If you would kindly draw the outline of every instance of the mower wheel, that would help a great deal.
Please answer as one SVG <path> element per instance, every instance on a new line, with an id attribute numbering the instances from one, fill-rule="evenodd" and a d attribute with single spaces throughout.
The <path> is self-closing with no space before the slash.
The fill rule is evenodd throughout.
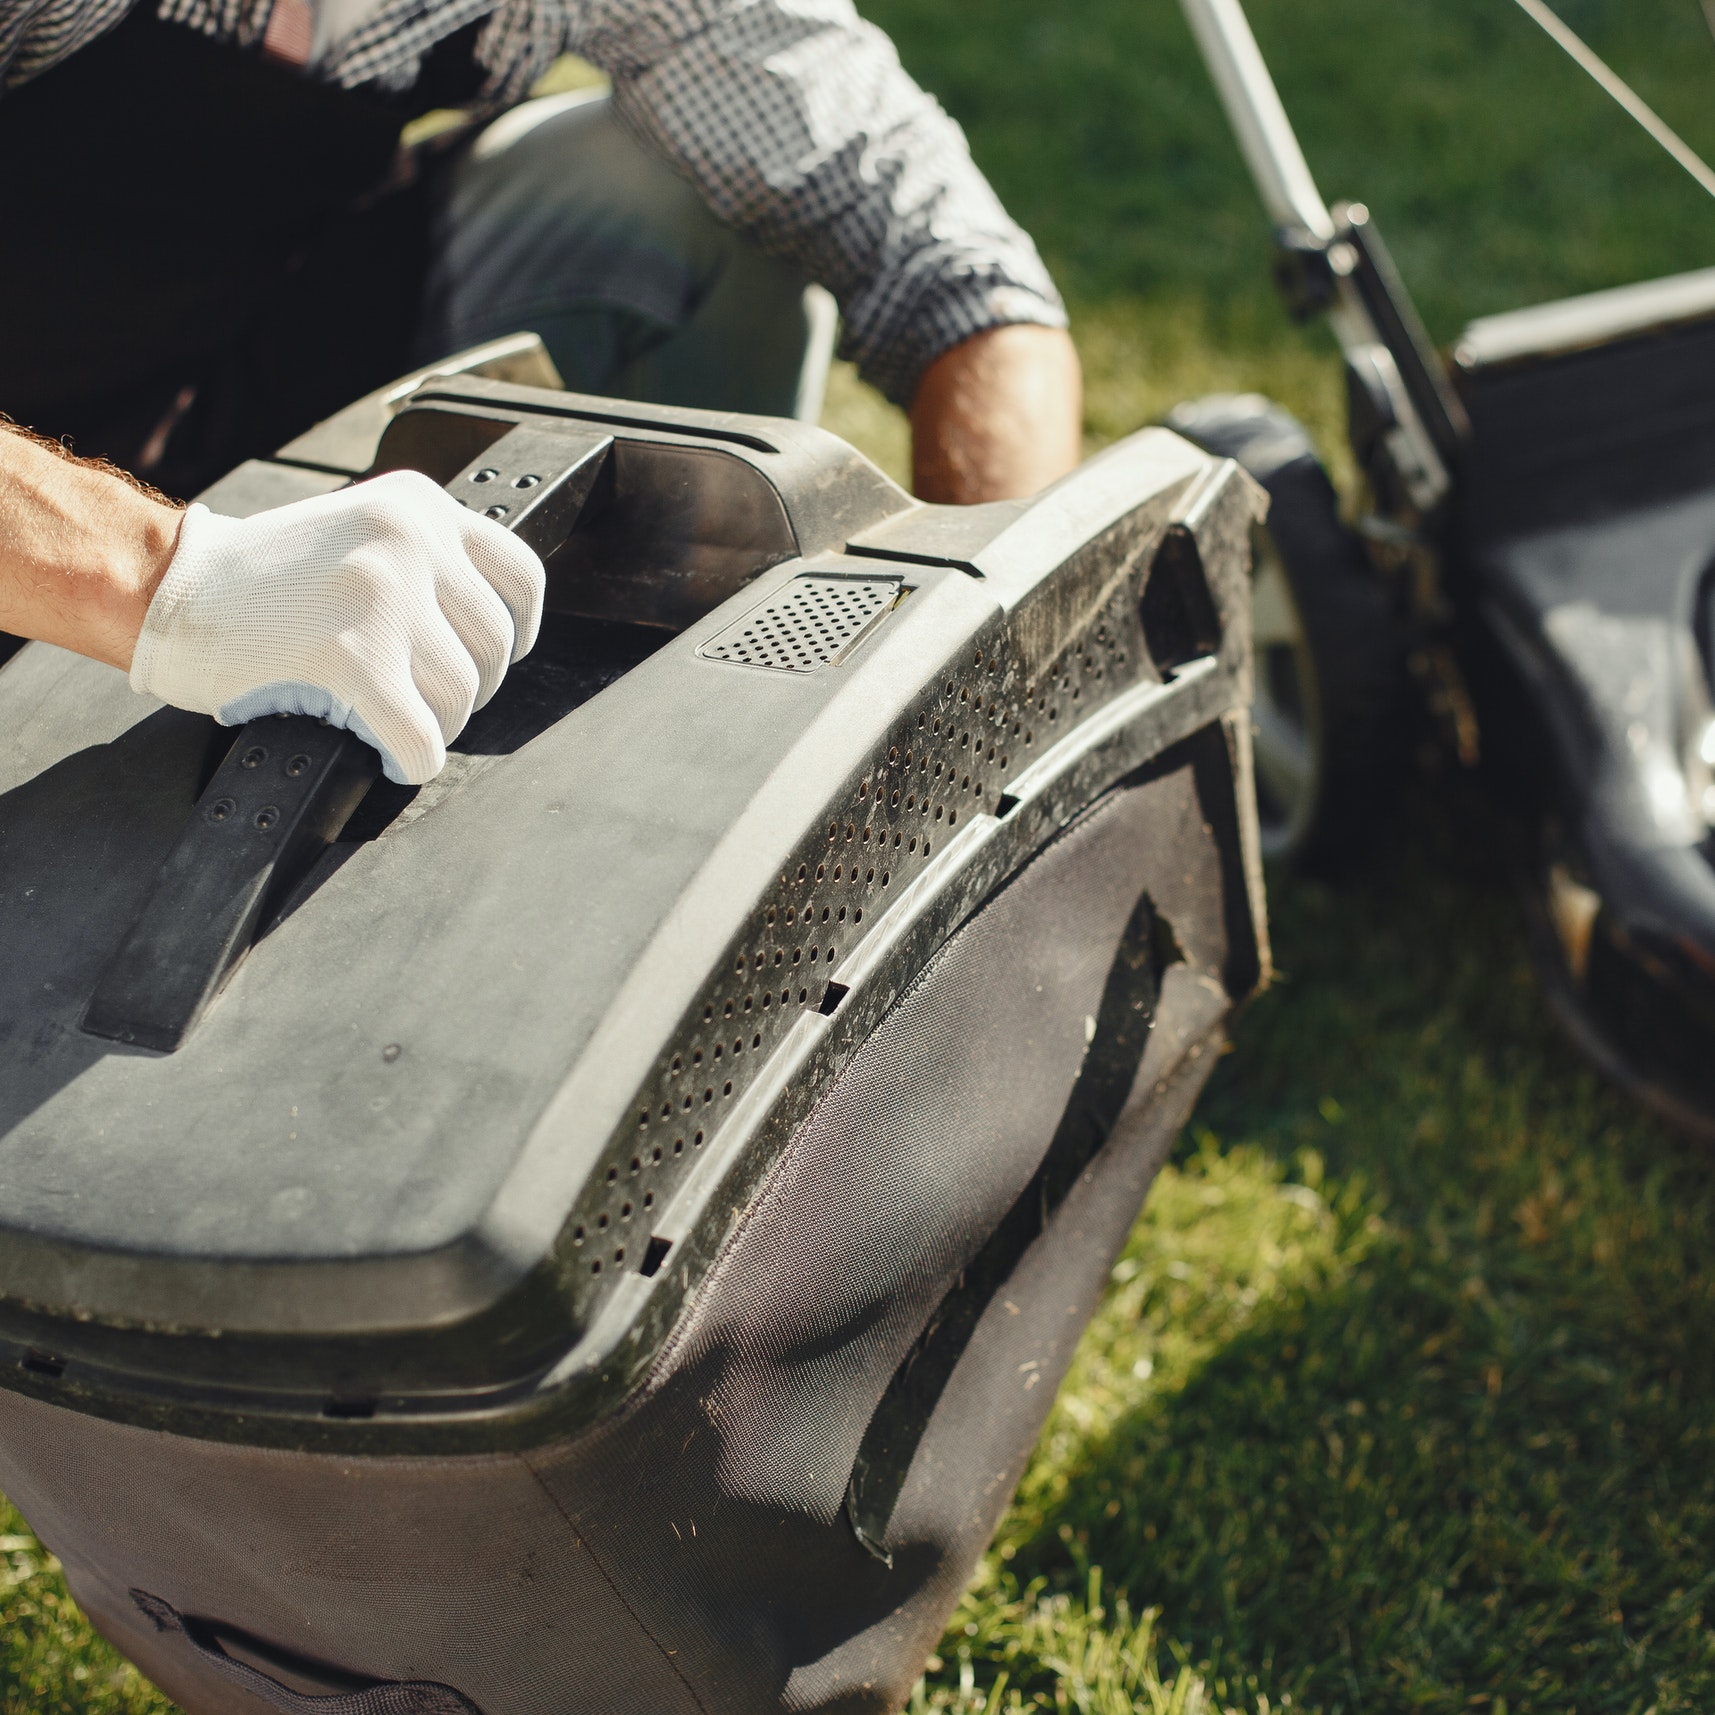
<path id="1" fill-rule="evenodd" d="M 1270 511 L 1253 540 L 1252 617 L 1255 670 L 1253 725 L 1257 801 L 1263 852 L 1307 869 L 1329 870 L 1347 864 L 1385 820 L 1399 776 L 1408 692 L 1401 635 L 1389 597 L 1359 537 L 1340 521 L 1335 493 L 1304 429 L 1289 413 L 1260 395 L 1211 395 L 1174 408 L 1165 426 L 1208 451 L 1234 459 L 1270 494 Z"/>

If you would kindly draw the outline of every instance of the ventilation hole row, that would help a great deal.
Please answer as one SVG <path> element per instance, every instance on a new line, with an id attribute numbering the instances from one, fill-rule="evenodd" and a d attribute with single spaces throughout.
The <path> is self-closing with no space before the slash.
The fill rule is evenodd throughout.
<path id="1" fill-rule="evenodd" d="M 911 830 L 902 817 L 886 826 L 854 816 L 828 824 L 828 845 L 850 844 L 855 851 L 813 865 L 804 862 L 785 878 L 787 886 L 810 884 L 813 892 L 825 883 L 834 882 L 836 900 L 854 886 L 865 892 L 892 882 L 891 864 L 932 854 L 933 836 Z M 879 781 L 867 776 L 859 782 L 857 810 L 866 811 L 871 802 L 899 812 L 908 794 L 912 812 L 956 827 L 960 808 L 891 787 L 883 794 L 881 782 L 898 775 L 898 764 L 918 765 L 925 773 L 933 764 L 944 790 L 984 797 L 989 787 L 980 774 L 955 772 L 950 757 L 935 763 L 926 751 L 922 756 L 897 741 L 890 746 L 885 763 L 878 759 Z M 962 697 L 967 723 L 957 729 L 965 738 L 964 750 L 980 748 L 982 762 L 1007 754 L 981 740 L 971 745 L 970 719 L 985 717 L 1004 734 L 1006 713 L 994 699 L 974 695 L 970 687 L 947 683 L 944 698 Z M 844 904 L 817 906 L 813 902 L 803 906 L 776 903 L 764 908 L 765 924 L 809 921 L 819 914 L 824 921 L 844 919 L 848 908 Z M 725 1001 L 726 1014 L 755 1007 L 754 997 Z M 853 926 L 862 925 L 862 907 L 850 908 Z M 879 865 L 879 852 L 885 846 L 891 854 L 887 865 Z M 1001 673 L 999 656 L 989 662 L 991 673 Z M 974 768 L 979 758 L 972 756 L 968 765 Z"/>
<path id="2" fill-rule="evenodd" d="M 646 1212 L 653 1208 L 655 1200 L 653 1191 L 644 1193 L 636 1205 L 629 1201 L 622 1202 L 617 1219 L 629 1221 L 638 1210 Z M 608 1213 L 603 1212 L 595 1220 L 592 1228 L 597 1239 L 614 1224 Z M 592 1229 L 583 1223 L 574 1228 L 573 1238 L 575 1244 L 583 1244 L 590 1235 Z"/>
<path id="3" fill-rule="evenodd" d="M 789 964 L 795 967 L 807 962 L 813 964 L 823 957 L 823 949 L 818 945 L 813 944 L 806 949 L 802 948 L 764 950 L 751 955 L 739 955 L 735 968 L 740 974 L 751 969 L 759 974 L 766 974 L 771 970 L 778 970 Z M 826 962 L 832 964 L 836 957 L 836 947 L 830 944 L 825 951 Z"/>
<path id="4" fill-rule="evenodd" d="M 620 1204 L 617 1214 L 605 1211 L 574 1226 L 572 1237 L 574 1246 L 581 1248 L 588 1244 L 601 1246 L 610 1241 L 619 1224 L 631 1220 L 634 1215 L 652 1212 L 656 1202 L 656 1193 L 649 1189 L 634 1201 L 628 1199 Z M 686 1152 L 701 1149 L 707 1134 L 697 1129 L 688 1140 L 683 1135 L 674 1139 L 671 1148 L 673 1156 L 683 1156 Z M 622 1266 L 625 1259 L 624 1245 L 618 1245 L 612 1253 L 613 1265 Z M 604 1257 L 597 1256 L 590 1261 L 590 1274 L 601 1275 Z M 631 1174 L 636 1175 L 644 1165 L 642 1157 L 632 1157 Z M 611 1185 L 619 1176 L 619 1169 L 610 1166 L 606 1180 Z M 658 1148 L 652 1151 L 653 1162 L 663 1161 L 663 1150 Z"/>
<path id="5" fill-rule="evenodd" d="M 781 918 L 789 926 L 798 921 L 808 924 L 815 920 L 815 909 L 813 905 L 801 909 L 788 905 L 783 909 L 769 905 L 764 914 L 765 925 L 772 926 Z M 843 904 L 836 909 L 831 906 L 821 907 L 820 923 L 845 922 L 849 909 Z M 832 870 L 832 878 L 836 883 L 842 879 L 843 865 L 835 864 Z M 825 865 L 819 865 L 815 873 L 818 881 L 824 879 Z M 858 871 L 854 865 L 848 879 L 857 879 Z M 857 915 L 861 920 L 861 907 Z"/>
<path id="6" fill-rule="evenodd" d="M 581 1227 L 578 1242 L 604 1240 L 637 1204 L 633 1175 L 669 1174 L 660 1191 L 665 1195 L 706 1133 L 686 1134 L 686 1119 L 711 1120 L 804 1005 L 820 1002 L 827 982 L 809 971 L 828 972 L 840 954 L 840 940 L 791 948 L 775 945 L 768 931 L 845 924 L 847 934 L 863 928 L 866 902 L 902 878 L 894 872 L 930 858 L 940 828 L 954 829 L 970 803 L 988 803 L 990 767 L 1010 768 L 1014 751 L 1035 741 L 1020 688 L 1007 691 L 1002 658 L 978 651 L 974 680 L 943 682 L 935 702 L 907 713 L 868 773 L 860 779 L 850 812 L 826 823 L 819 853 L 787 868 L 775 898 L 763 905 L 755 941 L 727 967 L 740 984 L 704 1002 L 694 1038 L 680 1043 L 656 1073 L 654 1099 L 637 1110 L 636 1150 L 627 1169 L 608 1169 L 608 1209 Z M 609 1252 L 590 1263 L 596 1275 Z"/>
<path id="7" fill-rule="evenodd" d="M 892 880 L 892 867 L 931 856 L 937 807 L 912 779 L 987 802 L 986 765 L 1010 768 L 1013 749 L 1035 745 L 1035 729 L 1028 721 L 1029 703 L 1049 690 L 979 695 L 973 685 L 945 685 L 939 702 L 909 715 L 871 774 L 860 781 L 853 814 L 829 824 L 822 861 L 797 865 L 783 879 L 782 892 L 761 914 L 768 927 L 826 921 L 862 926 L 864 911 L 856 902 Z M 702 1025 L 710 1036 L 676 1053 L 661 1077 L 662 1085 L 705 1076 L 700 1092 L 693 1089 L 692 1114 L 714 1107 L 717 1046 L 723 1072 L 756 1062 L 775 1034 L 774 1018 L 784 1024 L 796 1016 L 794 1007 L 817 999 L 817 989 L 805 984 L 727 995 L 702 1007 Z M 632 1159 L 636 1170 L 681 1172 L 686 1143 L 670 1122 L 686 1115 L 683 1090 L 668 1098 L 664 1086 L 658 1095 L 659 1136 L 675 1130 L 672 1145 L 653 1145 Z M 1061 697 L 1070 697 L 1069 662 L 1061 661 L 1048 678 Z M 719 1038 L 717 1020 L 743 1025 L 749 1035 Z M 909 798 L 911 816 L 932 818 L 919 834 L 903 816 Z M 976 664 L 999 678 L 1002 662 L 993 656 Z M 734 956 L 734 974 L 756 975 L 751 954 L 742 973 Z M 1121 663 L 1125 652 L 1108 639 L 1106 652 Z M 609 1191 L 618 1197 L 625 1189 L 610 1170 Z M 890 854 L 888 867 L 872 862 L 885 845 Z M 733 1082 L 724 1075 L 718 1084 L 722 1096 L 732 1093 Z M 827 905 L 815 903 L 819 890 L 831 884 Z M 887 826 L 871 820 L 876 808 L 888 816 Z M 1081 672 L 1093 656 L 1073 654 Z M 953 817 L 946 825 L 956 826 L 956 807 L 941 805 Z M 813 898 L 803 901 L 798 892 L 807 886 Z"/>
<path id="8" fill-rule="evenodd" d="M 848 923 L 852 929 L 862 928 L 865 912 L 849 891 L 855 888 L 857 899 L 892 885 L 894 857 L 880 862 L 881 849 L 898 850 L 900 858 L 928 856 L 932 842 L 927 837 L 852 819 L 829 824 L 829 841 L 849 839 L 856 851 L 833 862 L 801 863 L 783 878 L 783 893 L 762 910 L 763 926 Z M 708 1028 L 717 1017 L 758 1019 L 758 1014 L 789 1017 L 791 1006 L 818 1001 L 824 984 L 819 976 L 798 986 L 734 994 L 704 1006 L 701 1023 Z M 838 942 L 826 948 L 761 948 L 762 966 L 758 969 L 756 952 L 733 956 L 734 975 L 766 978 L 794 968 L 807 974 L 812 963 L 820 972 L 838 961 Z M 688 1064 L 713 1065 L 714 1047 L 706 1042 L 679 1052 L 669 1064 L 668 1079 L 683 1074 Z M 834 885 L 827 903 L 797 902 L 793 889 L 808 884 L 813 890 L 828 882 Z M 871 788 L 867 777 L 859 786 L 860 808 L 867 807 Z M 683 1112 L 683 1095 L 676 1098 Z"/>

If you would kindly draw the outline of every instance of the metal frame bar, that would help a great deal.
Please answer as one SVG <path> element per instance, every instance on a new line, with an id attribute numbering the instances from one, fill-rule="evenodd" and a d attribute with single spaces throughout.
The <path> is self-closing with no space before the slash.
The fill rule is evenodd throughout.
<path id="1" fill-rule="evenodd" d="M 1332 330 L 1349 360 L 1361 371 L 1382 374 L 1387 382 L 1388 414 L 1398 421 L 1391 455 L 1416 509 L 1426 513 L 1435 509 L 1451 488 L 1451 468 L 1467 429 L 1462 410 L 1404 286 L 1360 205 L 1330 211 L 1317 187 L 1239 0 L 1180 0 L 1261 199 L 1280 236 L 1283 253 L 1317 259 L 1323 273 L 1316 304 L 1325 302 Z"/>
<path id="2" fill-rule="evenodd" d="M 1269 217 L 1280 227 L 1299 227 L 1325 242 L 1336 237 L 1333 219 L 1317 188 L 1239 0 L 1182 0 L 1182 5 Z"/>

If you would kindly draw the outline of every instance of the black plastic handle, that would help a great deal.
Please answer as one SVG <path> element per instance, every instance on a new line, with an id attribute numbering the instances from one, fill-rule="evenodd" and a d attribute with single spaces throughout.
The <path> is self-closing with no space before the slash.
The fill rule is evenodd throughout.
<path id="1" fill-rule="evenodd" d="M 82 1029 L 94 1035 L 168 1052 L 179 1048 L 279 903 L 342 829 L 380 770 L 375 752 L 352 735 L 309 717 L 273 716 L 247 724 L 200 798 L 163 866 L 147 904 L 101 975 L 83 1016 Z M 613 444 L 611 436 L 582 429 L 556 432 L 523 425 L 507 433 L 447 486 L 455 498 L 515 531 L 545 560 L 565 542 L 595 492 Z"/>
<path id="2" fill-rule="evenodd" d="M 609 466 L 613 437 L 606 433 L 573 426 L 551 429 L 531 424 L 514 427 L 449 483 L 446 490 L 463 504 L 514 531 L 545 561 L 567 540 Z"/>
<path id="3" fill-rule="evenodd" d="M 354 736 L 312 718 L 275 716 L 247 724 L 199 800 L 166 861 L 146 906 L 107 966 L 84 1013 L 83 1028 L 92 1034 L 161 1050 L 176 1050 L 253 939 L 269 903 L 276 902 L 339 831 L 380 770 L 376 754 Z"/>

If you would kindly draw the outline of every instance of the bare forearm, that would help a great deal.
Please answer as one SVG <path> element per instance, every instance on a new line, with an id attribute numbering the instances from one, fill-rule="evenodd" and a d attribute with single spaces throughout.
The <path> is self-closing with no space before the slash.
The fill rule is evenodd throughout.
<path id="1" fill-rule="evenodd" d="M 963 504 L 1031 495 L 1074 468 L 1081 454 L 1081 374 L 1076 350 L 1063 330 L 1034 325 L 1014 325 L 982 332 L 941 354 L 922 374 L 912 405 L 914 487 L 921 499 Z"/>
<path id="2" fill-rule="evenodd" d="M 49 642 L 127 669 L 148 604 L 173 555 L 181 514 L 101 466 L 70 459 L 16 431 L 0 427 L 0 631 Z"/>

